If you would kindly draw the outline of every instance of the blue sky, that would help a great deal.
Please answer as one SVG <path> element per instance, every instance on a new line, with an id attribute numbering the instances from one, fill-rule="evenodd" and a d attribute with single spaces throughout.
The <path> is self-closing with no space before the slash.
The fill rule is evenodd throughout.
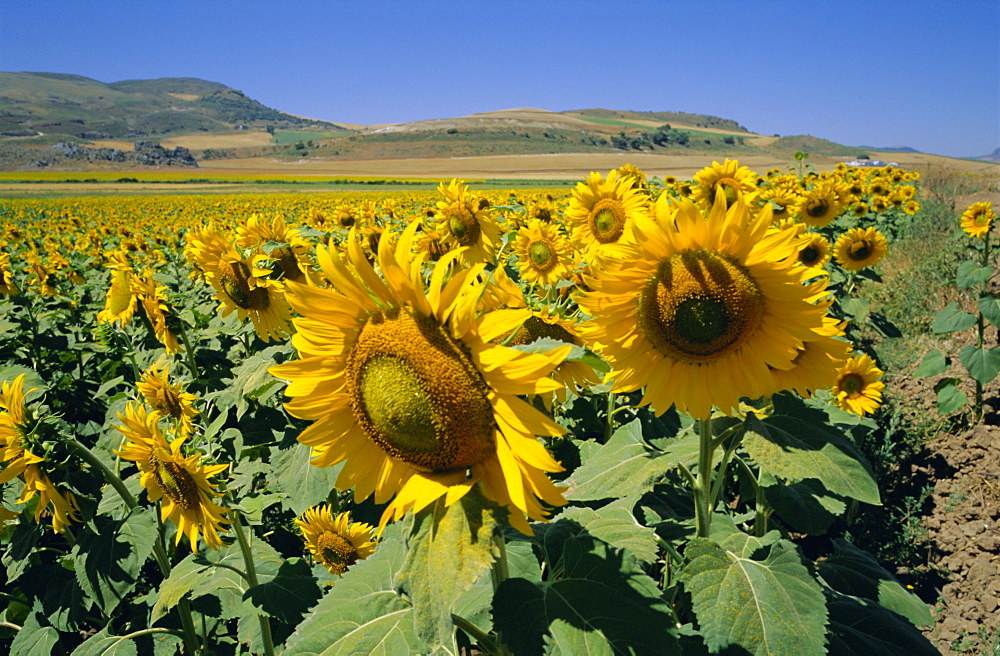
<path id="1" fill-rule="evenodd" d="M 74 73 L 106 82 L 163 77 L 195 77 L 225 83 L 278 110 L 326 120 L 370 124 L 448 117 L 514 107 L 536 107 L 555 111 L 588 108 L 695 112 L 730 118 L 759 134 L 809 134 L 849 145 L 904 146 L 950 156 L 980 156 L 1000 146 L 1000 2 L 993 0 L 840 1 L 603 1 L 581 0 L 394 2 L 211 0 L 0 0 L 0 70 Z"/>

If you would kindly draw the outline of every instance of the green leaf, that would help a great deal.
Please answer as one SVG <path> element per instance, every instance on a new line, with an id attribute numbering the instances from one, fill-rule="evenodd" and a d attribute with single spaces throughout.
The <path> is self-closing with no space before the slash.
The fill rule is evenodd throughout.
<path id="1" fill-rule="evenodd" d="M 550 524 L 535 525 L 541 538 L 540 546 L 551 573 L 549 580 L 536 584 L 521 578 L 509 578 L 499 586 L 493 600 L 494 628 L 499 632 L 504 643 L 518 656 L 535 656 L 543 653 L 544 640 L 554 622 L 561 620 L 586 633 L 601 633 L 611 645 L 615 653 L 676 655 L 679 651 L 672 627 L 675 621 L 656 584 L 627 552 L 617 550 L 592 536 L 576 523 L 563 519 Z"/>
<path id="2" fill-rule="evenodd" d="M 841 309 L 856 322 L 861 322 L 867 317 L 870 309 L 870 304 L 867 300 L 858 298 L 849 298 L 841 303 Z"/>
<path id="3" fill-rule="evenodd" d="M 279 451 L 272 451 L 271 462 L 272 472 L 269 478 L 274 483 L 276 491 L 283 492 L 288 496 L 282 504 L 298 516 L 311 507 L 327 500 L 343 465 L 339 463 L 330 467 L 318 467 L 310 463 L 312 448 L 306 445 L 297 443 L 293 447 Z"/>
<path id="4" fill-rule="evenodd" d="M 784 540 L 772 545 L 765 561 L 758 561 L 739 556 L 704 538 L 697 538 L 688 545 L 685 554 L 690 560 L 681 573 L 681 579 L 691 598 L 705 642 L 712 653 L 728 645 L 737 644 L 756 656 L 773 656 L 779 654 L 794 654 L 798 656 L 826 655 L 825 640 L 827 613 L 821 588 L 802 564 L 794 545 Z"/>
<path id="5" fill-rule="evenodd" d="M 549 627 L 551 639 L 550 646 L 546 653 L 550 656 L 612 656 L 614 652 L 608 640 L 600 630 L 588 630 L 577 627 L 562 619 L 555 619 Z"/>
<path id="6" fill-rule="evenodd" d="M 617 429 L 608 442 L 574 472 L 569 479 L 570 488 L 565 495 L 567 499 L 584 501 L 635 496 L 652 489 L 655 483 L 663 477 L 670 466 L 670 460 L 662 458 L 662 454 L 651 449 L 643 440 L 641 422 L 637 419 Z"/>
<path id="7" fill-rule="evenodd" d="M 821 481 L 826 489 L 835 494 L 852 498 L 874 505 L 881 505 L 877 484 L 861 456 L 840 433 L 821 426 L 808 424 L 797 417 L 774 415 L 762 421 L 750 417 L 745 423 L 746 429 L 743 439 L 743 447 L 763 471 L 789 482 L 813 479 Z"/>
<path id="8" fill-rule="evenodd" d="M 906 619 L 871 601 L 828 591 L 829 631 L 829 653 L 841 656 L 940 656 L 940 652 Z"/>
<path id="9" fill-rule="evenodd" d="M 957 302 L 952 302 L 936 314 L 931 326 L 931 331 L 938 334 L 965 330 L 972 327 L 976 324 L 976 316 L 970 313 L 959 310 Z"/>
<path id="10" fill-rule="evenodd" d="M 960 350 L 959 357 L 961 362 L 965 366 L 972 378 L 983 385 L 989 384 L 1000 372 L 1000 348 L 988 349 L 978 348 L 972 345 L 967 345 Z"/>
<path id="11" fill-rule="evenodd" d="M 937 391 L 936 401 L 939 413 L 946 415 L 957 411 L 963 407 L 968 403 L 968 398 L 965 393 L 957 388 L 958 381 L 941 386 Z"/>
<path id="12" fill-rule="evenodd" d="M 132 639 L 125 639 L 121 636 L 109 635 L 107 626 L 82 643 L 72 652 L 71 656 L 137 656 L 137 647 Z"/>
<path id="13" fill-rule="evenodd" d="M 621 508 L 602 508 L 598 510 L 580 507 L 570 507 L 560 514 L 559 518 L 575 522 L 585 529 L 590 534 L 614 547 L 625 549 L 639 560 L 646 563 L 653 563 L 658 558 L 658 550 L 654 529 L 639 524 L 628 510 Z"/>
<path id="14" fill-rule="evenodd" d="M 885 569 L 869 554 L 840 538 L 833 540 L 834 553 L 818 564 L 818 572 L 831 587 L 841 593 L 872 600 L 910 620 L 917 627 L 932 625 L 933 618 L 928 606 L 916 595 L 907 591 L 890 572 Z"/>
<path id="15" fill-rule="evenodd" d="M 424 642 L 429 654 L 443 649 L 451 653 L 457 653 L 451 616 L 458 599 L 475 584 L 494 562 L 496 555 L 494 536 L 498 530 L 497 507 L 486 499 L 476 487 L 448 508 L 443 497 L 412 518 L 412 526 L 407 537 L 408 556 L 398 575 L 400 587 L 408 593 L 412 602 L 416 632 Z"/>
<path id="16" fill-rule="evenodd" d="M 72 552 L 76 561 L 75 572 L 78 583 L 88 596 L 109 616 L 136 584 L 141 569 L 151 553 L 158 534 L 158 527 L 154 512 L 135 507 L 123 520 L 108 520 L 102 517 L 95 518 L 97 532 L 82 530 L 77 533 L 77 542 Z"/>
<path id="17" fill-rule="evenodd" d="M 941 375 L 946 371 L 949 365 L 948 360 L 940 350 L 935 349 L 927 353 L 914 373 L 914 376 L 921 377 Z"/>
<path id="18" fill-rule="evenodd" d="M 31 613 L 15 636 L 10 646 L 10 656 L 50 656 L 53 652 L 54 647 L 59 643 L 59 632 L 50 626 L 40 626 L 37 613 Z"/>
<path id="19" fill-rule="evenodd" d="M 196 554 L 190 554 L 179 563 L 173 566 L 168 577 L 161 583 L 157 597 L 151 612 L 150 623 L 154 623 L 168 613 L 187 594 L 197 585 L 201 582 L 211 580 L 213 573 L 195 560 Z"/>
<path id="20" fill-rule="evenodd" d="M 961 263 L 958 267 L 956 277 L 956 284 L 959 289 L 970 289 L 978 286 L 990 279 L 993 274 L 993 267 L 983 267 L 973 261 L 969 260 Z"/>
<path id="21" fill-rule="evenodd" d="M 309 565 L 301 559 L 294 559 L 281 564 L 276 575 L 250 588 L 244 593 L 243 598 L 251 601 L 254 606 L 268 615 L 293 626 L 301 621 L 302 617 L 323 595 Z"/>
<path id="22" fill-rule="evenodd" d="M 846 504 L 841 500 L 828 494 L 819 481 L 808 479 L 790 484 L 785 484 L 779 481 L 764 488 L 766 499 L 780 518 L 796 530 L 805 533 L 815 535 L 823 534 L 836 517 L 842 514 L 846 508 Z"/>
<path id="23" fill-rule="evenodd" d="M 400 539 L 389 539 L 386 530 L 383 540 L 369 558 L 354 565 L 346 575 L 330 590 L 286 642 L 283 656 L 345 656 L 359 654 L 378 656 L 390 656 L 425 653 L 425 647 L 414 631 L 413 610 L 409 601 L 395 591 L 398 586 L 395 574 L 403 564 L 406 550 Z"/>
<path id="24" fill-rule="evenodd" d="M 979 298 L 978 305 L 980 313 L 995 327 L 1000 327 L 1000 299 L 993 294 L 987 294 Z"/>

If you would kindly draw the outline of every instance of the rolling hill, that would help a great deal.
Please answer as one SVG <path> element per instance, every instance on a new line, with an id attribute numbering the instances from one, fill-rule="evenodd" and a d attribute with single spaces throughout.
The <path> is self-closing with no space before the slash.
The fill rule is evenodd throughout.
<path id="1" fill-rule="evenodd" d="M 331 124 L 298 117 L 272 109 L 223 84 L 192 78 L 166 78 L 105 83 L 82 76 L 53 73 L 0 72 L 0 138 L 48 137 L 42 141 L 52 142 L 67 138 L 84 140 L 160 138 L 179 135 L 265 129 L 266 125 L 286 129 L 343 129 Z"/>

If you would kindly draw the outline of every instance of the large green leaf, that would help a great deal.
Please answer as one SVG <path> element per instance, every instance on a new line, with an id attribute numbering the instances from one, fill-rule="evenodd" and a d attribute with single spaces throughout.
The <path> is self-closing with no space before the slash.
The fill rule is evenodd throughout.
<path id="1" fill-rule="evenodd" d="M 840 594 L 833 591 L 827 591 L 829 617 L 829 653 L 839 656 L 941 656 L 939 652 L 918 629 L 901 616 L 872 601 Z"/>
<path id="2" fill-rule="evenodd" d="M 356 564 L 324 597 L 286 642 L 283 656 L 345 656 L 359 654 L 378 656 L 390 656 L 426 653 L 424 645 L 414 630 L 412 606 L 408 600 L 396 592 L 398 585 L 395 574 L 402 566 L 406 550 L 401 540 L 384 537 L 372 556 Z"/>
<path id="3" fill-rule="evenodd" d="M 859 454 L 841 434 L 818 425 L 807 423 L 797 417 L 777 415 L 760 421 L 752 417 L 745 422 L 746 430 L 743 439 L 743 446 L 763 472 L 771 474 L 788 482 L 796 482 L 808 479 L 820 480 L 826 489 L 835 494 L 852 498 L 874 505 L 880 505 L 878 486 Z"/>
<path id="4" fill-rule="evenodd" d="M 979 298 L 978 305 L 980 313 L 992 324 L 996 327 L 1000 327 L 1000 299 L 993 293 L 984 295 Z"/>
<path id="5" fill-rule="evenodd" d="M 297 624 L 308 609 L 320 599 L 322 593 L 308 564 L 300 559 L 294 559 L 281 564 L 275 576 L 264 575 L 258 585 L 249 588 L 244 594 L 244 599 L 249 599 L 255 607 L 270 616 L 292 625 Z"/>
<path id="6" fill-rule="evenodd" d="M 927 353 L 914 373 L 914 376 L 922 377 L 927 376 L 936 376 L 945 373 L 948 367 L 948 360 L 940 350 L 935 349 Z"/>
<path id="7" fill-rule="evenodd" d="M 964 392 L 958 389 L 960 382 L 958 379 L 946 379 L 938 383 L 940 384 L 935 387 L 936 395 L 936 401 L 939 413 L 947 415 L 957 411 L 963 407 L 968 403 L 968 398 Z"/>
<path id="8" fill-rule="evenodd" d="M 966 368 L 972 378 L 983 385 L 989 384 L 1000 372 L 1000 348 L 986 349 L 968 345 L 961 349 L 959 356 L 960 360 Z"/>
<path id="9" fill-rule="evenodd" d="M 600 630 L 588 630 L 577 627 L 562 619 L 555 619 L 549 627 L 550 637 L 550 642 L 546 653 L 550 656 L 612 656 L 614 652 L 608 640 Z"/>
<path id="10" fill-rule="evenodd" d="M 136 645 L 131 639 L 109 634 L 106 627 L 82 643 L 72 652 L 71 656 L 137 656 L 138 651 Z"/>
<path id="11" fill-rule="evenodd" d="M 328 467 L 318 467 L 310 463 L 312 448 L 306 445 L 297 443 L 286 449 L 272 451 L 271 461 L 272 471 L 270 478 L 274 485 L 274 489 L 287 495 L 284 505 L 298 516 L 312 506 L 326 502 L 344 463 Z"/>
<path id="12" fill-rule="evenodd" d="M 752 560 L 724 549 L 714 542 L 704 538 L 697 538 L 688 545 L 685 554 L 690 560 L 681 573 L 681 580 L 690 596 L 706 644 L 713 653 L 730 644 L 739 645 L 755 656 L 780 656 L 791 654 L 798 656 L 822 656 L 826 654 L 825 639 L 827 613 L 821 588 L 802 564 L 794 545 L 782 540 L 772 545 L 765 561 Z"/>
<path id="13" fill-rule="evenodd" d="M 97 532 L 87 530 L 78 532 L 73 554 L 76 561 L 75 573 L 80 586 L 108 616 L 135 586 L 141 569 L 150 555 L 158 534 L 157 521 L 154 512 L 135 507 L 123 520 L 109 520 L 103 517 L 96 518 Z"/>
<path id="14" fill-rule="evenodd" d="M 473 586 L 494 562 L 497 550 L 494 540 L 499 527 L 496 516 L 497 507 L 485 499 L 476 487 L 460 500 L 447 508 L 443 497 L 412 518 L 412 526 L 407 537 L 407 557 L 398 577 L 401 588 L 407 592 L 412 602 L 416 632 L 424 642 L 428 653 L 438 652 L 457 653 L 454 625 L 451 617 L 458 599 Z"/>
<path id="15" fill-rule="evenodd" d="M 31 613 L 23 624 L 11 643 L 10 656 L 50 656 L 59 641 L 59 632 L 50 626 L 41 626 L 36 613 Z"/>
<path id="16" fill-rule="evenodd" d="M 944 308 L 939 311 L 932 322 L 931 329 L 933 333 L 945 333 L 965 330 L 972 327 L 976 324 L 976 316 L 970 313 L 959 310 L 957 302 L 953 301 Z"/>
<path id="17" fill-rule="evenodd" d="M 493 600 L 494 627 L 514 654 L 529 656 L 543 654 L 545 635 L 551 635 L 551 625 L 558 620 L 566 622 L 579 631 L 602 634 L 616 653 L 655 654 L 675 654 L 679 651 L 672 629 L 675 621 L 656 584 L 627 552 L 617 550 L 591 535 L 576 523 L 563 519 L 544 526 L 536 525 L 541 538 L 540 545 L 551 578 L 539 584 L 520 578 L 509 578 L 499 586 Z"/>
<path id="18" fill-rule="evenodd" d="M 981 266 L 976 262 L 969 260 L 961 263 L 958 267 L 956 275 L 956 284 L 959 289 L 970 289 L 978 286 L 990 279 L 994 271 L 992 267 L 985 267 Z"/>
<path id="19" fill-rule="evenodd" d="M 608 442 L 577 469 L 569 479 L 570 488 L 566 495 L 567 499 L 584 501 L 635 496 L 652 489 L 654 484 L 663 477 L 672 462 L 647 445 L 642 436 L 642 423 L 637 419 L 617 429 Z"/>
<path id="20" fill-rule="evenodd" d="M 785 484 L 772 478 L 773 483 L 764 488 L 766 499 L 781 519 L 797 531 L 815 535 L 824 533 L 835 518 L 844 512 L 846 505 L 841 499 L 831 496 L 817 480 L 809 479 L 789 484 Z"/>
<path id="21" fill-rule="evenodd" d="M 906 617 L 916 626 L 929 626 L 934 620 L 927 605 L 920 598 L 906 590 L 900 583 L 869 554 L 842 539 L 834 539 L 835 553 L 818 564 L 818 572 L 830 586 L 839 592 L 853 596 L 866 598 L 879 603 L 883 606 Z"/>
<path id="22" fill-rule="evenodd" d="M 565 510 L 559 517 L 577 523 L 593 536 L 615 547 L 624 549 L 643 562 L 652 563 L 657 559 L 658 552 L 654 528 L 640 525 L 631 513 L 622 507 L 610 508 L 606 507 L 596 510 L 580 507 L 572 507 Z"/>

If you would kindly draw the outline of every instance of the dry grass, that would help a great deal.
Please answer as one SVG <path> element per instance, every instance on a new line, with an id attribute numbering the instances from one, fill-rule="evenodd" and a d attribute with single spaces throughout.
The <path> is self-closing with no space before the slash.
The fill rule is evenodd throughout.
<path id="1" fill-rule="evenodd" d="M 390 159 L 370 160 L 336 160 L 304 159 L 292 162 L 263 158 L 212 160 L 200 163 L 204 171 L 238 173 L 283 173 L 299 175 L 328 175 L 395 176 L 437 178 L 457 177 L 466 178 L 579 180 L 592 171 L 606 172 L 627 163 L 633 164 L 652 176 L 674 175 L 688 180 L 696 171 L 724 158 L 704 154 L 600 153 L 578 154 L 557 154 L 484 156 L 474 157 Z M 750 155 L 739 158 L 741 164 L 761 173 L 772 167 L 785 168 L 790 165 L 789 161 L 771 155 Z M 828 162 L 818 158 L 813 164 L 818 170 L 831 170 L 839 160 L 830 157 Z"/>
<path id="2" fill-rule="evenodd" d="M 173 148 L 179 146 L 193 150 L 237 148 L 266 146 L 273 145 L 271 135 L 264 131 L 242 131 L 228 134 L 196 134 L 173 137 L 164 140 L 160 143 L 166 148 Z"/>

